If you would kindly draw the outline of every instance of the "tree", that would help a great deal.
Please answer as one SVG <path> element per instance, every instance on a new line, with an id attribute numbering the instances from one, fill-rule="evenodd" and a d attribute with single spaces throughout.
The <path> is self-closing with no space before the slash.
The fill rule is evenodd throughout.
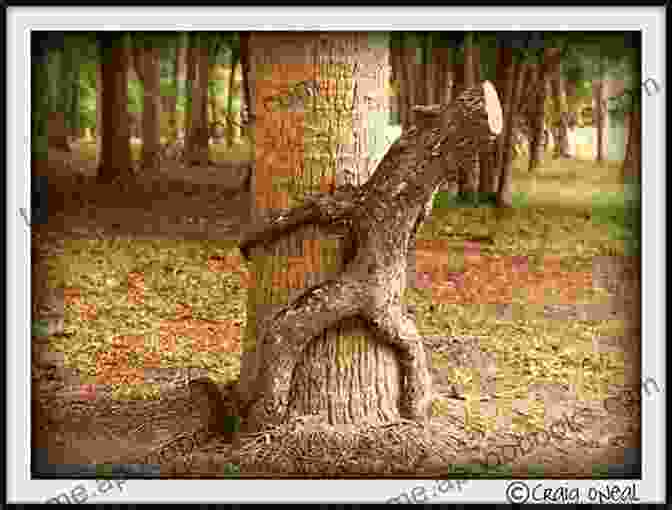
<path id="1" fill-rule="evenodd" d="M 518 57 L 515 62 L 511 59 L 506 75 L 506 99 L 504 105 L 504 114 L 505 118 L 502 145 L 501 173 L 498 184 L 497 197 L 497 205 L 504 207 L 511 206 L 512 164 L 512 157 L 513 153 L 512 149 L 514 121 L 514 105 L 517 104 L 517 95 L 521 89 L 520 83 L 522 80 L 522 63 Z"/>
<path id="2" fill-rule="evenodd" d="M 344 235 L 352 240 L 336 248 L 337 257 L 336 274 L 307 287 L 259 320 L 255 330 L 259 355 L 255 383 L 244 407 L 252 430 L 282 423 L 296 415 L 324 413 L 324 419 L 332 423 L 351 423 L 365 417 L 379 423 L 400 416 L 421 422 L 428 420 L 431 410 L 431 380 L 423 341 L 402 302 L 409 245 L 425 218 L 434 193 L 445 180 L 459 180 L 459 174 L 470 171 L 473 157 L 482 142 L 502 132 L 502 112 L 495 88 L 488 82 L 464 91 L 451 105 L 416 107 L 417 124 L 404 132 L 389 150 L 371 178 L 363 186 L 339 188 L 335 193 L 311 197 L 298 207 L 259 220 L 241 237 L 241 251 L 248 257 L 262 245 L 272 246 L 307 226 L 347 224 Z M 343 345 L 338 337 L 322 335 L 355 317 L 368 329 L 366 339 Z M 377 394 L 373 399 L 366 390 L 374 389 Z"/>
<path id="3" fill-rule="evenodd" d="M 593 105 L 594 123 L 596 135 L 595 146 L 595 160 L 598 164 L 604 161 L 608 145 L 608 120 L 607 97 L 607 89 L 605 85 L 604 66 L 603 59 L 599 57 L 598 70 L 598 77 L 593 82 Z"/>
<path id="4" fill-rule="evenodd" d="M 160 60 L 160 48 L 163 41 L 160 36 L 147 34 L 133 34 L 133 62 L 135 71 L 143 85 L 144 94 L 142 120 L 142 166 L 144 170 L 154 171 L 158 170 L 160 164 L 161 138 L 161 83 Z"/>
<path id="5" fill-rule="evenodd" d="M 276 33 L 250 33 L 250 86 L 255 112 L 255 167 L 251 183 L 253 222 L 261 221 L 275 210 L 288 208 L 304 199 L 311 192 L 320 191 L 330 196 L 339 185 L 366 185 L 372 164 L 367 161 L 378 120 L 387 121 L 387 99 L 384 92 L 389 76 L 387 41 L 378 33 L 303 33 L 289 37 Z M 349 238 L 344 224 L 324 225 L 306 225 L 267 247 L 260 243 L 245 249 L 254 279 L 249 291 L 247 328 L 245 332 L 241 368 L 241 395 L 250 397 L 257 383 L 266 385 L 264 372 L 276 353 L 261 342 L 266 321 L 307 288 L 328 279 L 349 262 Z M 312 347 L 304 352 L 304 362 L 294 375 L 296 391 L 291 404 L 297 412 L 312 411 L 330 413 L 336 421 L 354 420 L 379 410 L 387 417 L 396 412 L 396 401 L 388 389 L 373 387 L 373 395 L 366 386 L 374 381 L 367 375 L 360 381 L 350 372 L 337 380 L 325 374 L 342 364 L 344 353 L 350 352 L 353 364 L 374 367 L 372 378 L 396 359 L 392 348 L 372 344 L 369 330 L 361 320 L 353 317 L 338 327 L 331 327 L 320 333 Z M 253 429 L 263 424 L 263 409 L 255 405 L 250 425 Z M 347 403 L 351 398 L 355 415 L 349 415 Z M 351 396 L 340 393 L 351 384 L 353 389 Z M 311 381 L 320 374 L 325 376 L 321 381 Z M 300 388 L 312 388 L 309 393 Z"/>
<path id="6" fill-rule="evenodd" d="M 243 122 L 243 136 L 250 138 L 253 130 L 249 129 L 255 118 L 254 103 L 252 99 L 250 87 L 250 76 L 251 72 L 250 65 L 250 50 L 249 46 L 250 32 L 239 32 L 240 44 L 240 57 L 242 81 L 243 99 L 247 113 L 246 118 L 246 122 Z"/>
<path id="7" fill-rule="evenodd" d="M 207 111 L 207 106 L 209 71 L 208 34 L 190 31 L 187 55 L 187 100 L 185 162 L 191 166 L 207 166 L 209 159 L 209 131 Z"/>
<path id="8" fill-rule="evenodd" d="M 132 176 L 132 161 L 129 140 L 130 135 L 127 106 L 128 102 L 128 82 L 127 77 L 128 67 L 127 34 L 118 32 L 100 32 L 98 36 L 101 47 L 102 63 L 101 76 L 103 84 L 102 93 L 102 132 L 101 155 L 97 177 L 100 182 L 107 183 Z"/>

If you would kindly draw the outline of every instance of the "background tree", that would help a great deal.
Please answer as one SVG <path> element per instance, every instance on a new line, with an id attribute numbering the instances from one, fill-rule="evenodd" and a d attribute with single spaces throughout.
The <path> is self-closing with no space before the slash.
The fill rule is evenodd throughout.
<path id="1" fill-rule="evenodd" d="M 133 44 L 132 49 L 134 69 L 143 86 L 142 133 L 142 166 L 144 170 L 157 171 L 160 164 L 159 158 L 161 147 L 161 87 L 160 50 L 166 38 L 154 33 L 134 33 L 132 39 Z"/>
<path id="2" fill-rule="evenodd" d="M 98 178 L 100 182 L 108 183 L 120 178 L 125 179 L 132 174 L 132 160 L 129 141 L 130 136 L 127 106 L 128 100 L 128 35 L 121 32 L 100 32 L 98 35 L 101 49 L 103 90 L 102 91 L 102 122 L 101 159 L 98 169 Z"/>
<path id="3" fill-rule="evenodd" d="M 189 44 L 187 54 L 187 100 L 185 162 L 191 166 L 207 166 L 209 158 L 209 131 L 207 110 L 208 104 L 208 92 L 209 70 L 208 35 L 201 32 L 189 32 Z"/>

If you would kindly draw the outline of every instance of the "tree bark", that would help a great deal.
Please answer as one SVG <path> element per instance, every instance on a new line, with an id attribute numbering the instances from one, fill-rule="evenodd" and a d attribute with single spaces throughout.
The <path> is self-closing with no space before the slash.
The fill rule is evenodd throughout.
<path id="1" fill-rule="evenodd" d="M 600 79 L 593 82 L 593 94 L 594 132 L 596 133 L 595 154 L 595 161 L 599 163 L 603 162 L 606 157 L 608 146 L 608 120 L 606 104 L 606 92 L 605 82 L 600 72 Z"/>
<path id="2" fill-rule="evenodd" d="M 99 61 L 96 66 L 96 168 L 99 168 L 102 160 L 102 150 L 103 144 L 102 140 L 103 124 L 103 89 L 102 58 L 99 58 Z"/>
<path id="3" fill-rule="evenodd" d="M 160 74 L 160 57 L 159 48 L 150 43 L 145 45 L 138 51 L 137 66 L 138 74 L 143 83 L 144 92 L 143 109 L 142 165 L 143 169 L 154 172 L 159 169 L 160 162 L 159 158 L 161 147 L 160 135 L 161 107 Z"/>
<path id="4" fill-rule="evenodd" d="M 184 94 L 184 84 L 186 72 L 187 48 L 188 44 L 185 42 L 185 38 L 188 42 L 188 34 L 182 32 L 177 33 L 176 45 L 175 66 L 174 71 L 175 107 L 171 120 L 172 128 L 172 135 L 175 139 L 179 138 L 178 134 L 181 129 L 185 129 L 186 124 L 180 124 L 178 117 L 178 105 L 180 96 Z"/>
<path id="5" fill-rule="evenodd" d="M 499 207 L 510 207 L 512 204 L 512 179 L 513 141 L 513 132 L 514 112 L 513 107 L 516 103 L 516 92 L 519 88 L 517 83 L 522 79 L 521 72 L 521 65 L 519 61 L 515 63 L 511 62 L 507 71 L 506 98 L 504 108 L 505 119 L 502 148 L 501 170 L 498 186 L 497 203 Z"/>
<path id="6" fill-rule="evenodd" d="M 459 184 L 459 191 L 462 196 L 468 200 L 475 200 L 478 189 L 478 182 L 480 170 L 479 163 L 479 152 L 473 154 L 471 158 L 470 171 L 465 172 L 462 176 L 462 179 Z M 474 33 L 467 33 L 465 40 L 464 51 L 464 86 L 466 90 L 474 87 L 476 83 L 475 68 L 475 47 L 473 43 L 474 37 Z"/>
<path id="7" fill-rule="evenodd" d="M 249 44 L 250 36 L 250 32 L 240 32 L 240 58 L 242 78 L 242 86 L 244 103 L 247 110 L 247 121 L 243 123 L 244 127 L 243 134 L 246 138 L 251 136 L 253 130 L 251 128 L 254 124 L 255 115 L 254 104 L 251 93 L 251 77 L 250 54 L 250 49 Z"/>
<path id="8" fill-rule="evenodd" d="M 204 34 L 191 34 L 189 73 L 191 85 L 191 97 L 189 113 L 189 120 L 185 155 L 186 163 L 191 166 L 207 166 L 209 158 L 209 134 L 207 112 L 208 82 L 208 73 L 209 69 L 207 48 Z"/>
<path id="9" fill-rule="evenodd" d="M 101 32 L 100 36 L 103 47 L 102 74 L 103 85 L 102 96 L 102 122 L 103 128 L 101 160 L 98 170 L 98 180 L 106 184 L 119 179 L 123 180 L 132 177 L 132 160 L 129 140 L 128 103 L 128 52 L 126 46 L 126 35 L 113 32 Z"/>
<path id="10" fill-rule="evenodd" d="M 639 107 L 635 105 L 628 117 L 628 133 L 626 151 L 622 169 L 622 174 L 625 181 L 632 180 L 637 181 L 641 176 L 641 123 Z"/>
<path id="11" fill-rule="evenodd" d="M 546 49 L 544 52 L 544 60 L 539 69 L 539 73 L 534 95 L 535 99 L 533 109 L 530 113 L 531 129 L 529 171 L 532 172 L 539 166 L 543 158 L 546 146 L 545 141 L 544 119 L 546 99 L 548 92 L 548 82 L 549 70 L 553 67 L 555 60 L 560 58 L 559 51 L 555 49 Z"/>
<path id="12" fill-rule="evenodd" d="M 407 256 L 410 241 L 424 220 L 427 205 L 440 185 L 447 180 L 458 180 L 459 174 L 468 171 L 468 161 L 481 144 L 502 131 L 502 111 L 494 86 L 487 82 L 464 92 L 452 105 L 417 107 L 419 124 L 406 131 L 390 148 L 372 177 L 363 186 L 339 188 L 333 195 L 319 195 L 308 199 L 299 207 L 259 219 L 242 235 L 240 247 L 245 257 L 256 257 L 254 252 L 265 245 L 271 247 L 299 229 L 317 225 L 343 225 L 341 232 L 350 239 L 339 249 L 342 270 L 330 278 L 306 288 L 258 321 L 255 332 L 259 349 L 258 369 L 243 410 L 249 428 L 256 430 L 285 422 L 295 415 L 321 413 L 329 423 L 346 423 L 363 416 L 381 422 L 395 414 L 421 422 L 428 421 L 431 410 L 431 378 L 423 340 L 403 305 Z M 341 381 L 364 373 L 363 383 L 376 380 L 361 361 L 379 353 L 378 362 L 371 365 L 385 382 L 384 405 L 360 393 L 365 387 L 356 384 L 357 393 Z M 337 351 L 336 342 L 321 335 L 354 317 L 366 325 L 368 341 L 347 344 L 345 351 Z M 295 397 L 309 392 L 311 396 L 303 400 Z M 308 375 L 319 375 L 320 379 L 310 380 Z M 314 369 L 315 364 L 325 369 Z"/>
<path id="13" fill-rule="evenodd" d="M 560 50 L 554 48 L 555 53 L 550 65 L 550 74 L 549 79 L 552 96 L 553 109 L 554 113 L 551 128 L 555 144 L 554 153 L 554 158 L 566 158 L 568 159 L 572 157 L 569 150 L 569 111 L 566 93 L 564 83 L 561 76 L 561 67 Z"/>
<path id="14" fill-rule="evenodd" d="M 253 32 L 250 39 L 250 62 L 255 75 L 263 75 L 263 79 L 255 79 L 253 85 L 257 118 L 255 130 L 255 170 L 252 178 L 253 218 L 259 221 L 274 210 L 285 209 L 314 190 L 334 190 L 340 173 L 352 168 L 354 185 L 368 180 L 367 143 L 372 137 L 366 130 L 368 122 L 377 115 L 386 116 L 386 103 L 366 100 L 388 84 L 388 44 L 373 44 L 367 33 L 273 33 Z M 396 355 L 391 347 L 377 344 L 363 322 L 354 317 L 346 323 L 334 325 L 317 332 L 314 344 L 301 353 L 301 362 L 293 373 L 292 394 L 284 394 L 292 414 L 325 414 L 329 419 L 342 422 L 356 420 L 363 416 L 381 419 L 378 415 L 392 417 L 396 411 L 395 375 Z M 276 350 L 263 342 L 265 324 L 306 289 L 329 279 L 351 261 L 346 225 L 319 226 L 306 224 L 268 246 L 258 245 L 243 249 L 251 259 L 254 282 L 250 287 L 248 303 L 248 324 L 245 332 L 241 368 L 241 395 L 251 397 L 257 381 L 264 392 L 266 366 L 275 358 Z M 309 80 L 317 80 L 318 94 L 298 100 L 289 109 L 287 97 L 297 84 Z M 344 389 L 368 384 L 368 374 L 359 379 L 357 374 L 365 372 L 364 367 L 377 367 L 373 372 L 391 384 L 371 386 L 349 394 Z M 262 403 L 251 412 L 250 428 L 260 428 L 265 422 Z"/>
<path id="15" fill-rule="evenodd" d="M 235 85 L 235 76 L 237 67 L 239 62 L 238 55 L 234 54 L 232 62 L 228 85 L 227 112 L 229 122 L 227 122 L 227 146 L 232 147 L 234 140 L 234 126 L 231 120 L 233 117 L 232 107 L 233 109 L 233 97 Z"/>

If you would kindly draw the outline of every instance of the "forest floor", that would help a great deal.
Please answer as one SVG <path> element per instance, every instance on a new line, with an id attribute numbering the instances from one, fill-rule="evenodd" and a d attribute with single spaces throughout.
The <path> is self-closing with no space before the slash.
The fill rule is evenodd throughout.
<path id="1" fill-rule="evenodd" d="M 429 339 L 435 395 L 430 438 L 414 440 L 419 452 L 414 461 L 392 460 L 385 475 L 447 476 L 449 468 L 457 479 L 475 476 L 557 477 L 568 478 L 614 475 L 640 446 L 639 399 L 641 394 L 639 301 L 640 271 L 627 211 L 629 191 L 616 181 L 617 166 L 548 159 L 534 177 L 515 167 L 515 208 L 505 211 L 486 208 L 456 208 L 439 202 L 416 242 L 416 283 L 406 296 L 415 313 L 420 332 Z M 202 170 L 170 169 L 153 179 L 145 178 L 122 193 L 89 183 L 81 185 L 79 198 L 73 194 L 65 153 L 52 152 L 41 173 L 50 175 L 50 212 L 47 224 L 33 226 L 33 271 L 37 284 L 32 346 L 42 353 L 33 357 L 33 449 L 43 461 L 34 460 L 33 475 L 85 473 L 88 464 L 158 464 L 161 476 L 251 476 L 249 467 L 264 463 L 259 437 L 250 437 L 241 450 L 216 437 L 193 444 L 193 434 L 202 424 L 202 411 L 191 399 L 185 382 L 204 374 L 222 386 L 238 377 L 248 271 L 235 245 L 240 226 L 246 222 L 250 196 L 236 191 L 244 157 L 212 169 L 206 179 Z M 283 439 L 274 451 L 278 457 L 297 451 L 290 432 L 282 431 Z M 562 422 L 562 430 L 549 441 L 530 447 L 530 439 Z M 90 154 L 77 153 L 69 165 L 91 175 Z M 373 451 L 370 446 L 348 461 L 370 476 L 379 472 L 361 467 Z M 399 424 L 401 435 L 411 425 Z"/>

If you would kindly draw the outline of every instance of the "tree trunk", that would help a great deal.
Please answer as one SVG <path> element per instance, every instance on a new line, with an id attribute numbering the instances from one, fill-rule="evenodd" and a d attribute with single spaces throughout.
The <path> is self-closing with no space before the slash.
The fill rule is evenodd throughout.
<path id="1" fill-rule="evenodd" d="M 437 47 L 434 48 L 433 59 L 436 63 L 437 73 L 434 96 L 436 102 L 443 104 L 449 104 L 451 99 L 450 95 L 451 77 L 450 49 L 445 41 L 442 41 L 439 34 L 437 42 Z"/>
<path id="2" fill-rule="evenodd" d="M 412 91 L 412 84 L 413 76 L 411 70 L 411 65 L 408 48 L 406 48 L 406 39 L 402 33 L 398 34 L 399 54 L 399 99 L 400 119 L 403 130 L 409 128 L 412 124 L 412 118 L 411 105 L 413 100 Z"/>
<path id="3" fill-rule="evenodd" d="M 209 158 L 209 134 L 207 112 L 208 82 L 209 65 L 205 34 L 194 33 L 190 39 L 190 63 L 189 72 L 191 84 L 191 96 L 185 160 L 189 166 L 207 166 Z"/>
<path id="4" fill-rule="evenodd" d="M 242 135 L 247 138 L 251 137 L 253 129 L 250 128 L 254 125 L 255 112 L 254 109 L 254 102 L 251 95 L 251 82 L 250 51 L 249 44 L 250 32 L 240 32 L 240 57 L 242 80 L 243 99 L 247 112 L 245 122 L 242 123 L 244 127 Z"/>
<path id="5" fill-rule="evenodd" d="M 143 138 L 142 163 L 143 169 L 154 172 L 158 170 L 160 163 L 159 158 L 161 147 L 160 137 L 161 133 L 161 101 L 160 78 L 160 57 L 159 48 L 152 45 L 142 48 L 142 71 L 140 75 L 143 82 L 144 90 L 143 115 Z"/>
<path id="6" fill-rule="evenodd" d="M 514 64 L 512 60 L 506 75 L 507 82 L 504 109 L 505 120 L 503 137 L 501 165 L 501 172 L 498 185 L 497 203 L 499 207 L 510 207 L 512 204 L 512 183 L 513 131 L 514 112 L 513 107 L 516 102 L 516 92 L 519 88 L 517 83 L 522 79 L 521 72 L 522 67 L 519 61 Z"/>
<path id="7" fill-rule="evenodd" d="M 554 63 L 554 59 L 559 57 L 559 53 L 554 49 L 548 49 L 544 51 L 544 61 L 539 67 L 539 73 L 536 82 L 538 86 L 535 89 L 535 100 L 533 104 L 533 109 L 530 113 L 531 129 L 529 171 L 532 172 L 541 164 L 545 150 L 545 140 L 544 119 L 546 99 L 548 91 L 548 80 L 549 70 Z"/>
<path id="8" fill-rule="evenodd" d="M 104 84 L 102 92 L 102 123 L 103 129 L 101 159 L 98 169 L 98 178 L 100 182 L 109 183 L 118 179 L 123 180 L 132 176 L 132 160 L 129 140 L 128 103 L 128 52 L 126 46 L 126 36 L 122 34 L 113 32 L 100 32 L 103 49 L 102 70 L 102 80 Z"/>
<path id="9" fill-rule="evenodd" d="M 48 118 L 50 109 L 49 98 L 50 75 L 48 63 L 49 59 L 45 34 L 33 33 L 31 37 L 31 52 L 32 56 L 31 69 L 32 78 L 31 83 L 32 112 L 31 123 L 31 161 L 41 160 L 46 161 L 48 149 Z"/>
<path id="10" fill-rule="evenodd" d="M 551 89 L 554 115 L 550 128 L 553 134 L 555 144 L 554 153 L 554 158 L 571 158 L 569 147 L 569 111 L 566 91 L 565 90 L 564 81 L 561 76 L 561 68 L 560 51 L 556 49 L 550 64 L 550 73 L 549 80 Z"/>
<path id="11" fill-rule="evenodd" d="M 99 58 L 99 61 L 96 66 L 96 163 L 96 168 L 99 168 L 102 161 L 102 151 L 103 143 L 102 139 L 103 125 L 103 89 L 102 58 Z"/>
<path id="12" fill-rule="evenodd" d="M 232 62 L 228 86 L 227 109 L 228 120 L 227 125 L 227 144 L 230 148 L 234 142 L 234 126 L 232 122 L 233 116 L 232 107 L 233 109 L 233 98 L 235 83 L 235 79 L 236 69 L 238 65 L 238 60 L 235 54 Z"/>
<path id="13" fill-rule="evenodd" d="M 178 116 L 178 105 L 180 98 L 184 93 L 185 89 L 184 84 L 186 72 L 187 48 L 188 34 L 182 32 L 178 32 L 176 40 L 176 49 L 174 73 L 173 77 L 174 81 L 175 97 L 175 107 L 171 117 L 171 126 L 172 130 L 171 134 L 175 139 L 179 138 L 179 131 L 185 129 L 185 125 L 180 124 Z"/>
<path id="14" fill-rule="evenodd" d="M 345 170 L 353 169 L 352 184 L 362 184 L 368 179 L 367 144 L 372 137 L 365 127 L 373 117 L 387 115 L 385 102 L 367 101 L 366 97 L 385 87 L 389 79 L 388 44 L 373 43 L 368 33 L 282 33 L 253 32 L 250 37 L 250 61 L 255 77 L 252 84 L 256 113 L 255 170 L 252 177 L 253 219 L 260 220 L 271 210 L 284 209 L 315 191 L 333 192 Z M 272 364 L 282 373 L 281 386 L 289 392 L 279 395 L 285 405 L 266 420 L 263 402 L 252 410 L 249 426 L 253 431 L 291 410 L 291 414 L 323 414 L 330 420 L 343 423 L 357 421 L 364 417 L 393 419 L 397 415 L 398 373 L 395 351 L 387 345 L 379 345 L 362 322 L 353 317 L 341 324 L 331 324 L 314 332 L 315 342 L 300 354 L 290 348 L 292 363 L 300 358 L 296 371 L 284 372 L 286 357 L 278 358 L 274 345 L 264 342 L 264 328 L 267 321 L 309 287 L 322 282 L 341 271 L 349 262 L 347 230 L 344 225 L 306 225 L 274 243 L 250 247 L 249 253 L 254 280 L 248 294 L 248 324 L 245 332 L 241 368 L 241 396 L 253 397 L 257 386 L 273 402 L 278 396 L 275 387 L 269 388 L 265 373 Z M 294 84 L 317 79 L 319 94 L 288 99 Z M 389 385 L 374 384 L 376 376 L 391 381 Z M 263 71 L 263 80 L 256 78 Z"/>
<path id="15" fill-rule="evenodd" d="M 606 104 L 606 92 L 605 82 L 601 74 L 600 79 L 593 82 L 593 93 L 594 131 L 596 134 L 596 140 L 594 144 L 595 158 L 597 163 L 603 162 L 606 158 L 608 147 L 608 120 Z"/>
<path id="16" fill-rule="evenodd" d="M 628 117 L 628 131 L 626 151 L 622 169 L 623 179 L 627 182 L 631 180 L 638 181 L 641 176 L 641 123 L 639 106 L 635 105 Z"/>
<path id="17" fill-rule="evenodd" d="M 479 159 L 479 154 L 475 153 L 471 159 L 470 171 L 464 173 L 463 177 L 459 185 L 459 193 L 468 200 L 475 200 L 478 189 L 478 181 L 480 172 Z M 474 37 L 474 33 L 467 33 L 465 38 L 464 55 L 464 87 L 467 89 L 473 88 L 476 84 L 475 67 L 475 47 L 473 43 Z"/>
<path id="18" fill-rule="evenodd" d="M 447 180 L 457 180 L 460 174 L 468 170 L 464 163 L 477 151 L 479 146 L 501 132 L 502 112 L 494 87 L 487 82 L 464 92 L 452 105 L 418 107 L 418 125 L 408 130 L 392 145 L 370 180 L 361 186 L 338 189 L 334 194 L 320 195 L 291 210 L 261 218 L 243 234 L 240 246 L 242 253 L 253 260 L 261 255 L 264 246 L 280 255 L 282 243 L 305 230 L 336 231 L 330 247 L 321 247 L 332 254 L 332 270 L 318 273 L 296 293 L 276 300 L 277 308 L 256 316 L 254 335 L 257 343 L 258 363 L 253 386 L 247 386 L 247 398 L 242 408 L 249 429 L 254 430 L 287 422 L 297 415 L 319 414 L 325 422 L 333 424 L 358 422 L 364 419 L 379 423 L 402 417 L 425 423 L 431 414 L 431 381 L 428 358 L 423 341 L 411 317 L 405 313 L 403 298 L 406 286 L 406 268 L 409 243 L 424 221 L 427 207 L 439 186 Z M 272 280 L 257 281 L 257 288 L 264 289 Z M 350 321 L 357 321 L 359 330 L 354 335 Z M 279 264 L 277 269 L 286 274 L 286 265 Z"/>

